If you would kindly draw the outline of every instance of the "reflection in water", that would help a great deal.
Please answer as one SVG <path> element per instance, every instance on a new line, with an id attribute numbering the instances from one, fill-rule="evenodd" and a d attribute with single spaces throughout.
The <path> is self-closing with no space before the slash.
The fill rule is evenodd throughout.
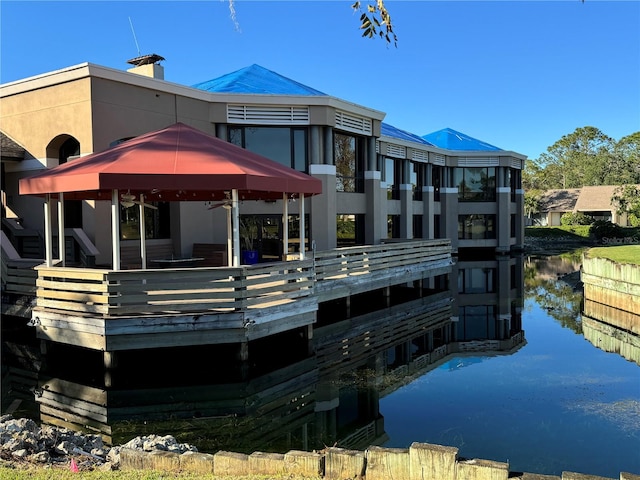
<path id="1" fill-rule="evenodd" d="M 580 263 L 576 260 L 575 255 L 569 255 L 565 257 L 527 257 L 524 268 L 525 290 L 525 299 L 532 300 L 542 308 L 547 311 L 549 315 L 560 323 L 563 327 L 568 328 L 579 334 L 582 333 L 582 325 L 580 321 L 580 316 L 582 305 L 582 291 L 577 287 L 579 280 Z"/>
<path id="2" fill-rule="evenodd" d="M 34 397 L 41 421 L 98 432 L 116 444 L 147 433 L 170 434 L 205 451 L 231 450 L 241 452 L 321 449 L 326 445 L 363 449 L 372 444 L 407 448 L 414 440 L 460 447 L 460 456 L 509 461 L 511 470 L 553 474 L 566 470 L 613 476 L 621 470 L 640 471 L 639 463 L 628 463 L 640 435 L 640 426 L 624 421 L 624 415 L 637 414 L 640 393 L 629 394 L 629 373 L 599 358 L 594 362 L 586 357 L 596 351 L 572 332 L 580 332 L 580 293 L 557 282 L 576 267 L 569 262 L 502 257 L 483 260 L 461 260 L 454 266 L 447 290 L 431 284 L 424 297 L 416 297 L 410 290 L 393 292 L 403 303 L 380 309 L 381 294 L 352 299 L 351 318 L 346 318 L 339 305 L 327 306 L 313 333 L 313 347 L 310 351 L 297 333 L 277 335 L 251 345 L 251 364 L 228 361 L 235 352 L 222 346 L 130 354 L 115 371 L 105 371 L 100 360 L 79 349 L 52 350 L 39 372 L 27 371 L 28 360 L 3 366 L 3 385 L 20 394 L 20 414 Z M 3 411 L 16 399 L 3 397 Z M 523 330 L 523 316 L 528 317 L 526 343 Z M 611 465 L 602 466 L 603 458 L 610 458 Z M 543 273 L 540 279 L 535 273 L 539 267 Z"/>

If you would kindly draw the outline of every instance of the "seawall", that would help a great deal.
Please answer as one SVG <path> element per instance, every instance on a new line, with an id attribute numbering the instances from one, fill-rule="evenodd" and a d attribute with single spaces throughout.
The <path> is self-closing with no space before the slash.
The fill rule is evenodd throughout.
<path id="1" fill-rule="evenodd" d="M 510 472 L 508 463 L 479 459 L 458 459 L 458 448 L 414 442 L 408 449 L 386 448 L 373 446 L 364 451 L 352 450 L 330 447 L 318 452 L 291 451 L 286 454 L 255 452 L 250 455 L 223 451 L 213 454 L 188 452 L 181 454 L 162 451 L 146 452 L 124 448 L 120 453 L 120 468 L 124 470 L 155 470 L 170 473 L 186 472 L 195 474 L 234 475 L 262 475 L 280 478 L 299 478 L 337 480 L 350 479 L 383 480 L 506 480 L 510 479 L 531 480 L 615 480 L 610 478 L 574 472 L 562 472 L 562 476 L 544 475 L 534 473 Z M 640 480 L 640 475 L 625 472 L 621 472 L 618 480 Z"/>

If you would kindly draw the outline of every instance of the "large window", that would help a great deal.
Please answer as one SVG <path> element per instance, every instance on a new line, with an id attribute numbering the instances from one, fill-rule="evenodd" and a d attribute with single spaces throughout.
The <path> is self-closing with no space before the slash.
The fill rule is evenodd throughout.
<path id="1" fill-rule="evenodd" d="M 495 282 L 496 270 L 493 268 L 469 268 L 459 270 L 458 275 L 458 293 L 465 293 L 473 294 L 477 293 L 494 293 L 496 288 Z"/>
<path id="2" fill-rule="evenodd" d="M 365 216 L 361 214 L 355 215 L 337 215 L 337 246 L 340 247 L 360 245 L 364 245 L 364 232 Z"/>
<path id="3" fill-rule="evenodd" d="M 402 177 L 402 160 L 392 159 L 394 158 L 385 157 L 385 176 L 384 180 L 387 185 L 387 199 L 391 200 L 392 199 L 396 200 L 400 198 L 399 187 Z"/>
<path id="4" fill-rule="evenodd" d="M 458 197 L 459 201 L 469 201 L 474 202 L 491 201 L 495 201 L 496 197 L 496 183 L 495 168 L 491 167 L 466 167 L 464 168 L 455 168 L 455 174 L 454 183 L 458 188 Z"/>
<path id="5" fill-rule="evenodd" d="M 460 341 L 495 339 L 499 338 L 496 329 L 496 307 L 492 305 L 486 306 L 468 306 L 460 307 L 459 312 L 459 320 L 457 323 L 457 340 Z"/>
<path id="6" fill-rule="evenodd" d="M 420 215 L 413 215 L 413 238 L 416 239 L 422 239 L 423 237 L 423 216 L 419 214 Z"/>
<path id="7" fill-rule="evenodd" d="M 432 181 L 434 189 L 434 201 L 440 201 L 440 191 L 442 186 L 443 168 L 440 166 L 433 165 L 432 170 Z"/>
<path id="8" fill-rule="evenodd" d="M 387 215 L 387 238 L 400 238 L 400 215 Z"/>
<path id="9" fill-rule="evenodd" d="M 417 201 L 422 200 L 422 188 L 426 185 L 426 181 L 427 165 L 423 163 L 415 162 L 411 162 L 410 182 L 412 186 L 413 200 Z"/>
<path id="10" fill-rule="evenodd" d="M 288 167 L 305 172 L 307 171 L 307 153 L 308 149 L 307 132 L 305 128 L 275 127 L 234 127 L 228 127 L 228 141 L 243 148 L 266 157 Z"/>
<path id="11" fill-rule="evenodd" d="M 496 237 L 495 225 L 496 221 L 496 215 L 474 214 L 469 215 L 460 215 L 458 218 L 458 239 L 495 239 Z"/>
<path id="12" fill-rule="evenodd" d="M 152 204 L 158 209 L 144 208 L 145 222 L 145 239 L 161 239 L 170 238 L 170 210 L 168 202 L 153 202 Z M 140 238 L 140 224 L 139 207 L 137 205 L 127 208 L 120 206 L 121 226 L 121 240 L 132 240 Z"/>
<path id="13" fill-rule="evenodd" d="M 351 192 L 364 193 L 364 181 L 363 174 L 365 167 L 365 158 L 364 137 L 357 137 L 345 134 L 335 133 L 334 138 L 334 154 L 336 169 L 336 190 L 340 192 Z"/>
<path id="14" fill-rule="evenodd" d="M 509 183 L 511 192 L 511 201 L 514 202 L 516 201 L 516 191 L 522 188 L 522 178 L 521 171 L 516 169 L 512 169 L 508 169 L 509 173 Z"/>

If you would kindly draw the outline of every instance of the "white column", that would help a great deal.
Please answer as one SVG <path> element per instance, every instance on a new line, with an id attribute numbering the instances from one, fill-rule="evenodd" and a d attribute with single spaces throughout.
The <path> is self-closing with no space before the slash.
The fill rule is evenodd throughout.
<path id="1" fill-rule="evenodd" d="M 287 194 L 283 192 L 283 214 L 282 218 L 283 226 L 283 240 L 282 238 L 283 246 L 283 256 L 282 260 L 287 262 L 288 248 L 289 241 L 288 222 L 288 201 Z"/>
<path id="2" fill-rule="evenodd" d="M 52 250 L 52 229 L 51 206 L 51 195 L 47 193 L 45 197 L 44 208 L 44 225 L 45 247 L 45 263 L 47 267 L 53 267 Z"/>
<path id="3" fill-rule="evenodd" d="M 66 266 L 65 238 L 64 231 L 65 233 L 64 220 L 64 193 L 59 193 L 58 202 L 58 242 L 59 258 L 62 266 Z"/>
<path id="4" fill-rule="evenodd" d="M 304 260 L 305 256 L 305 247 L 306 243 L 305 234 L 305 198 L 303 192 L 299 196 L 300 205 L 299 210 L 299 231 L 300 249 L 299 247 L 300 255 L 300 260 Z"/>
<path id="5" fill-rule="evenodd" d="M 139 214 L 140 217 L 139 222 L 140 241 L 141 263 L 141 269 L 147 269 L 146 254 L 146 237 L 145 214 L 144 195 L 142 194 L 140 195 Z"/>
<path id="6" fill-rule="evenodd" d="M 226 205 L 222 208 L 224 208 L 226 212 L 227 224 L 227 266 L 232 267 L 232 250 L 233 252 L 232 243 L 232 215 L 231 206 Z"/>
<path id="7" fill-rule="evenodd" d="M 239 224 L 238 199 L 238 193 L 237 189 L 232 189 L 232 204 L 233 230 L 232 234 L 233 242 L 233 262 L 232 266 L 237 268 L 240 264 L 240 257 L 239 259 L 240 251 Z"/>
<path id="8" fill-rule="evenodd" d="M 112 256 L 113 270 L 120 270 L 120 210 L 118 190 L 113 188 L 112 193 L 111 215 L 112 227 Z"/>

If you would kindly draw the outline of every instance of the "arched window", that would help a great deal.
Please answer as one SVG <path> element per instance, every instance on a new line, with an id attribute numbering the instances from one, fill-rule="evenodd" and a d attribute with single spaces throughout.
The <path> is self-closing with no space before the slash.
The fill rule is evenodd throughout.
<path id="1" fill-rule="evenodd" d="M 47 147 L 46 151 L 48 159 L 57 158 L 59 166 L 65 163 L 80 155 L 80 144 L 78 140 L 67 134 L 63 134 L 54 138 Z M 79 200 L 65 200 L 64 205 L 64 220 L 65 228 L 82 228 L 82 202 Z"/>

